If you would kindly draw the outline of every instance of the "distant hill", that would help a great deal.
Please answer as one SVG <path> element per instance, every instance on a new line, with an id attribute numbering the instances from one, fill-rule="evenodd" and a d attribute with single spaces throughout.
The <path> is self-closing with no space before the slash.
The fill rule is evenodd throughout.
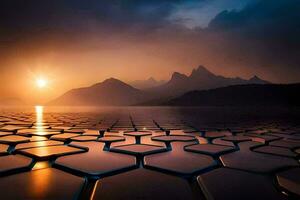
<path id="1" fill-rule="evenodd" d="M 170 80 L 166 83 L 160 86 L 148 89 L 148 91 L 153 93 L 161 97 L 176 97 L 181 95 L 187 92 L 195 90 L 202 90 L 211 89 L 228 86 L 232 85 L 253 84 L 269 84 L 270 82 L 263 80 L 256 76 L 248 80 L 237 77 L 235 78 L 229 78 L 217 75 L 214 74 L 202 66 L 197 67 L 199 68 L 193 70 L 190 76 L 185 75 L 177 72 L 174 72 Z"/>
<path id="2" fill-rule="evenodd" d="M 195 91 L 189 92 L 177 98 L 171 100 L 167 102 L 163 103 L 163 105 L 180 106 L 300 106 L 300 84 L 288 84 L 284 85 L 270 84 L 260 85 L 262 84 L 253 84 L 249 85 L 241 85 L 229 86 L 215 89 L 199 91 Z"/>
<path id="3" fill-rule="evenodd" d="M 123 106 L 132 105 L 147 99 L 147 95 L 142 91 L 135 88 L 119 80 L 111 78 L 99 83 L 95 84 L 89 87 L 74 89 L 71 90 L 54 100 L 49 103 L 49 105 L 59 105 L 80 106 Z"/>
<path id="4" fill-rule="evenodd" d="M 130 82 L 129 81 L 129 85 L 130 85 L 138 89 L 145 89 L 159 86 L 165 83 L 167 81 L 162 80 L 158 81 L 152 77 L 148 78 L 150 79 L 144 80 L 137 80 Z"/>

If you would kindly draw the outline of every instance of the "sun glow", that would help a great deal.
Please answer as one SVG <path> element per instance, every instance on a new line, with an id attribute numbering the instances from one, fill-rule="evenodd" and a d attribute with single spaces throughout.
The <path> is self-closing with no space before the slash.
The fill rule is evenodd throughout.
<path id="1" fill-rule="evenodd" d="M 38 88 L 44 88 L 47 84 L 47 80 L 45 79 L 39 78 L 41 79 L 37 79 L 36 82 L 36 84 Z"/>

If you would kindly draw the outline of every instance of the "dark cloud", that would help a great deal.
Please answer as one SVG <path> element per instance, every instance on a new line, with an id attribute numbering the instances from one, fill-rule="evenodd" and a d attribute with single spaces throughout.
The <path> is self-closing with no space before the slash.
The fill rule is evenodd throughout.
<path id="1" fill-rule="evenodd" d="M 253 71 L 258 72 L 275 81 L 284 82 L 300 80 L 300 47 L 300 0 L 254 0 L 241 10 L 231 10 L 221 12 L 210 22 L 208 28 L 189 29 L 182 23 L 170 20 L 170 16 L 175 12 L 178 6 L 193 2 L 209 2 L 209 0 L 0 0 L 0 62 L 33 51 L 38 54 L 46 47 L 44 52 L 62 50 L 66 52 L 84 48 L 87 42 L 89 44 L 88 49 L 106 50 L 115 44 L 120 49 L 132 46 L 147 54 L 152 53 L 159 58 L 166 54 L 164 59 L 183 58 L 180 60 L 192 60 L 201 64 L 207 64 L 219 67 L 223 73 L 222 67 L 235 68 L 235 72 Z M 13 56 L 3 56 L 13 52 Z M 126 47 L 121 43 L 126 41 Z"/>
<path id="2" fill-rule="evenodd" d="M 182 3 L 184 1 L 178 0 L 122 0 L 73 0 L 4 0 L 0 2 L 0 25 L 2 28 L 0 31 L 2 41 L 8 41 L 18 39 L 27 35 L 48 33 L 55 32 L 53 33 L 61 32 L 62 34 L 69 33 L 73 34 L 84 31 L 89 31 L 89 24 L 101 28 L 128 28 L 142 24 L 143 28 L 152 29 L 159 27 L 166 23 L 165 19 L 170 13 L 173 8 L 173 5 Z"/>
<path id="3" fill-rule="evenodd" d="M 249 5 L 240 11 L 224 11 L 217 15 L 210 23 L 207 31 L 221 34 L 229 41 L 228 44 L 232 46 L 227 48 L 233 53 L 231 54 L 237 57 L 245 57 L 249 59 L 244 61 L 246 62 L 254 63 L 260 67 L 269 67 L 270 72 L 274 68 L 282 68 L 282 71 L 292 71 L 293 73 L 294 79 L 300 79 L 300 36 L 300 1 L 296 0 L 282 0 L 262 1 L 262 0 Z"/>

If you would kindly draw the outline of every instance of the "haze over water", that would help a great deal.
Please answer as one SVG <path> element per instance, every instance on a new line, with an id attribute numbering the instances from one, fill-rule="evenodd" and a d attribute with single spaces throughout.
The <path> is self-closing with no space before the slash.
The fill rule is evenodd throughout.
<path id="1" fill-rule="evenodd" d="M 172 123 L 183 122 L 194 127 L 199 129 L 208 128 L 229 128 L 233 127 L 237 128 L 241 126 L 256 126 L 268 124 L 271 125 L 278 123 L 282 124 L 294 124 L 300 122 L 300 108 L 272 107 L 205 107 L 141 107 L 93 107 L 62 107 L 40 106 L 33 107 L 29 106 L 27 107 L 4 107 L 0 108 L 0 113 L 1 115 L 9 113 L 12 114 L 24 113 L 31 114 L 38 114 L 36 110 L 42 110 L 43 115 L 49 115 L 53 114 L 58 115 L 63 115 L 67 114 L 78 118 L 83 116 L 95 119 L 122 120 L 129 120 L 131 118 L 137 121 L 155 121 L 165 123 Z"/>

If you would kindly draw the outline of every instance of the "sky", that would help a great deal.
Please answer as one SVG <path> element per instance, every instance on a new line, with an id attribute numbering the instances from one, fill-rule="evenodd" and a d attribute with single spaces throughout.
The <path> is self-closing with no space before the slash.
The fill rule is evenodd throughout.
<path id="1" fill-rule="evenodd" d="M 56 97 L 70 89 L 94 84 L 107 78 L 114 77 L 128 82 L 151 77 L 168 80 L 174 71 L 189 74 L 191 70 L 199 65 L 203 65 L 213 72 L 224 76 L 249 78 L 255 75 L 275 83 L 285 83 L 300 82 L 300 0 L 122 0 L 0 0 L 0 81 L 0 98 L 17 97 L 29 102 L 47 101 Z M 36 86 L 36 79 L 46 79 L 48 83 L 46 88 L 41 89 Z"/>

